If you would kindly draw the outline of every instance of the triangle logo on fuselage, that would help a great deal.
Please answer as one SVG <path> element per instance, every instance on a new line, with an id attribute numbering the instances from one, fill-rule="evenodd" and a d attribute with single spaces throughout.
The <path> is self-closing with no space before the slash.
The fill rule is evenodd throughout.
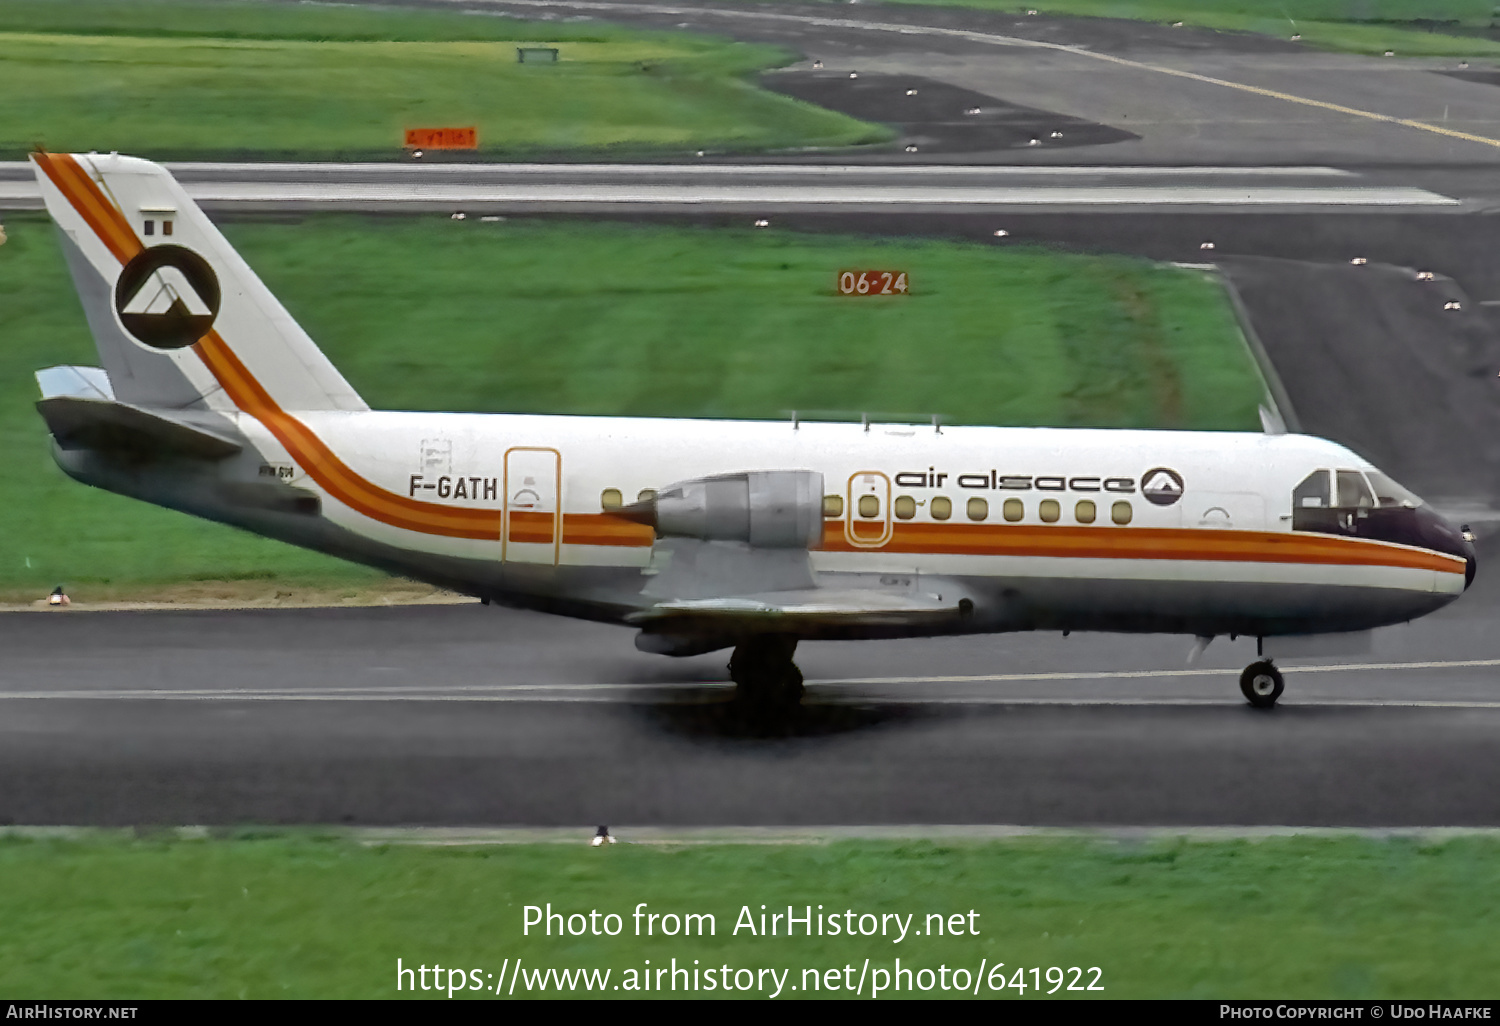
<path id="1" fill-rule="evenodd" d="M 1168 468 L 1160 467 L 1151 470 L 1142 476 L 1141 492 L 1148 501 L 1156 505 L 1164 506 L 1173 504 L 1182 498 L 1185 489 L 1182 477 L 1176 472 Z"/>

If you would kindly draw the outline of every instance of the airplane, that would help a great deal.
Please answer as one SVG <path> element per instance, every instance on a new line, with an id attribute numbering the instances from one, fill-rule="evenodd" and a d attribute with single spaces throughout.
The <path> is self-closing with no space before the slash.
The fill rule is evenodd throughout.
<path id="1" fill-rule="evenodd" d="M 372 411 L 163 166 L 123 155 L 36 153 L 31 157 L 103 366 L 49 368 L 36 373 L 56 463 L 78 481 L 497 603 L 632 627 L 639 650 L 676 657 L 728 649 L 737 699 L 753 709 L 784 711 L 801 701 L 803 679 L 793 660 L 798 641 L 1042 631 L 1154 632 L 1256 638 L 1259 656 L 1240 677 L 1249 704 L 1269 709 L 1285 690 L 1275 653 L 1354 637 L 1440 609 L 1464 592 L 1476 574 L 1473 539 L 1352 450 L 1302 434 L 952 426 L 908 423 L 706 420 Z"/>

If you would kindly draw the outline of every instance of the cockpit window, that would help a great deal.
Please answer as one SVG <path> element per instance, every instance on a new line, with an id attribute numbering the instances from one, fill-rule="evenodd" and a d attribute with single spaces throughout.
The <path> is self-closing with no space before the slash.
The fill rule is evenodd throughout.
<path id="1" fill-rule="evenodd" d="M 1293 493 L 1293 509 L 1326 508 L 1331 505 L 1330 500 L 1329 472 L 1325 470 L 1316 470 L 1297 486 Z"/>
<path id="2" fill-rule="evenodd" d="M 1381 472 L 1371 470 L 1366 474 L 1374 490 L 1378 506 L 1382 508 L 1403 506 L 1413 508 L 1422 504 L 1422 500 L 1417 496 Z"/>
<path id="3" fill-rule="evenodd" d="M 1431 548 L 1430 532 L 1417 512 L 1421 500 L 1385 475 L 1375 470 L 1321 469 L 1307 476 L 1293 491 L 1292 530 L 1349 536 Z"/>
<path id="4" fill-rule="evenodd" d="M 1342 508 L 1375 508 L 1375 500 L 1362 474 L 1357 471 L 1345 470 L 1338 470 L 1336 474 L 1337 484 L 1337 507 Z"/>

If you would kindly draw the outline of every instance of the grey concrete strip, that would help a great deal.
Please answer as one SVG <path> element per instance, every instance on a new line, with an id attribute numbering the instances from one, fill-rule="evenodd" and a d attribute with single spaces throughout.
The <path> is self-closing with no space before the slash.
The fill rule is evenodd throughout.
<path id="1" fill-rule="evenodd" d="M 1469 837 L 1500 839 L 1500 828 L 1421 827 L 1415 828 L 1319 828 L 1288 826 L 1241 827 L 1207 826 L 1188 827 L 1144 826 L 1086 829 L 1050 828 L 1007 824 L 894 825 L 754 827 L 693 827 L 608 826 L 609 834 L 622 843 L 669 846 L 727 845 L 824 845 L 837 842 L 928 840 L 932 841 L 987 842 L 1040 838 L 1098 841 L 1145 841 L 1186 840 L 1209 842 L 1295 837 L 1392 839 L 1407 838 L 1430 843 Z M 595 831 L 585 828 L 409 828 L 387 829 L 373 828 L 350 831 L 350 836 L 366 845 L 400 844 L 445 846 L 538 843 L 592 844 Z"/>

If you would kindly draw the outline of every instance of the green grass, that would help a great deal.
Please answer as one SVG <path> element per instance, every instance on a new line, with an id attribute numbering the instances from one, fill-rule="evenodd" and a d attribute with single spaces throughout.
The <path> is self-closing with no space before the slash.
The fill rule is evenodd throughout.
<path id="1" fill-rule="evenodd" d="M 877 241 L 760 231 L 411 218 L 319 217 L 298 225 L 238 222 L 225 232 L 373 407 L 394 409 L 771 418 L 790 410 L 929 412 L 959 423 L 1256 429 L 1260 385 L 1218 284 L 1200 274 L 1133 260 L 931 241 Z M 62 581 L 79 597 L 115 595 L 180 580 L 268 580 L 291 585 L 375 579 L 372 572 L 76 484 L 52 466 L 31 373 L 54 364 L 99 362 L 48 224 L 40 214 L 11 217 L 9 243 L 0 249 L 0 309 L 6 310 L 0 357 L 0 474 L 8 484 L 0 511 L 0 596 L 38 596 Z M 855 299 L 833 293 L 839 267 L 906 269 L 915 289 L 910 297 Z"/>
<path id="2" fill-rule="evenodd" d="M 1228 31 L 1249 32 L 1287 38 L 1298 33 L 1306 45 L 1332 50 L 1368 54 L 1394 52 L 1399 56 L 1500 57 L 1500 41 L 1454 32 L 1490 27 L 1495 4 L 1490 0 L 1019 0 L 887 0 L 887 2 L 953 7 L 965 7 L 1014 13 L 1036 10 L 1046 14 L 1119 18 L 1168 24 L 1179 23 Z M 1439 23 L 1446 23 L 1450 32 L 1434 31 Z"/>
<path id="3" fill-rule="evenodd" d="M 405 128 L 477 125 L 481 156 L 570 151 L 598 153 L 680 152 L 702 148 L 744 150 L 843 145 L 886 139 L 890 131 L 756 88 L 749 76 L 792 59 L 784 49 L 676 33 L 642 32 L 611 27 L 541 24 L 449 13 L 252 3 L 0 0 L 0 158 L 15 158 L 39 144 L 56 151 L 113 149 L 159 159 L 233 155 L 402 158 Z M 515 46 L 545 42 L 561 50 L 557 65 L 517 64 Z"/>
<path id="4" fill-rule="evenodd" d="M 620 845 L 602 849 L 548 844 L 464 848 L 362 847 L 345 840 L 269 834 L 256 839 L 0 841 L 0 992 L 9 998 L 304 997 L 381 998 L 396 996 L 396 962 L 499 973 L 508 958 L 534 969 L 610 969 L 612 984 L 643 963 L 788 969 L 797 985 L 805 968 L 888 968 L 979 967 L 1101 967 L 1104 998 L 1489 998 L 1500 994 L 1500 913 L 1486 897 L 1500 888 L 1500 845 L 1492 839 L 1459 839 L 1436 845 L 1404 840 L 1283 838 L 1260 841 L 1113 843 L 1068 839 L 1029 839 L 995 843 L 847 842 L 824 846 L 714 846 L 667 850 Z M 758 916 L 762 906 L 914 915 L 915 927 L 930 913 L 977 913 L 978 936 L 762 938 L 732 931 L 743 905 Z M 522 935 L 523 907 L 551 903 L 555 911 L 620 913 L 624 930 L 617 938 Z M 713 937 L 633 937 L 630 915 L 639 901 L 655 912 L 714 913 Z"/>

